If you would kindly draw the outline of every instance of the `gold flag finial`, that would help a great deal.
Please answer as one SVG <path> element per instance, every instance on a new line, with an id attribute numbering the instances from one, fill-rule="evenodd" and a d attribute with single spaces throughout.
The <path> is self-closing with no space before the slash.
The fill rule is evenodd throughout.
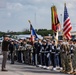
<path id="1" fill-rule="evenodd" d="M 31 25 L 31 21 L 29 20 L 28 21 Z"/>

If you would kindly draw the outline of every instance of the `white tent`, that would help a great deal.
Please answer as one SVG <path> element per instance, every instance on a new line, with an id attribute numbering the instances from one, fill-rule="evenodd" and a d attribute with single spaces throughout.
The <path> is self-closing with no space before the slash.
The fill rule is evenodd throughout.
<path id="1" fill-rule="evenodd" d="M 29 34 L 25 34 L 27 35 L 17 35 L 18 40 L 19 39 L 23 39 L 30 38 L 31 35 Z M 37 35 L 39 39 L 43 39 L 43 37 L 42 36 L 37 34 Z"/>

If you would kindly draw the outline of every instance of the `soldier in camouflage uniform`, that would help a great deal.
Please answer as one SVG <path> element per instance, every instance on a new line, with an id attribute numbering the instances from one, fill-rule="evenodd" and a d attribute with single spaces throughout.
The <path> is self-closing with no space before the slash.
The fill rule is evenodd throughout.
<path id="1" fill-rule="evenodd" d="M 72 62 L 73 70 L 73 74 L 75 74 L 76 75 L 76 40 L 74 40 L 73 45 L 74 47 L 72 57 Z"/>
<path id="2" fill-rule="evenodd" d="M 66 42 L 64 42 L 61 46 L 61 60 L 63 69 L 62 72 L 69 73 L 73 72 L 72 71 L 72 64 L 70 52 L 68 43 Z"/>
<path id="3" fill-rule="evenodd" d="M 66 73 L 72 73 L 73 71 L 72 63 L 70 51 L 69 52 L 70 48 L 68 44 L 67 47 L 67 51 L 68 49 L 67 56 L 67 62 L 66 66 L 67 64 L 66 68 L 67 67 L 66 71 L 68 72 Z"/>
<path id="4" fill-rule="evenodd" d="M 62 72 L 65 72 L 65 65 L 66 57 L 65 46 L 63 43 L 61 46 L 61 53 L 60 51 L 61 55 L 61 61 L 63 69 Z"/>

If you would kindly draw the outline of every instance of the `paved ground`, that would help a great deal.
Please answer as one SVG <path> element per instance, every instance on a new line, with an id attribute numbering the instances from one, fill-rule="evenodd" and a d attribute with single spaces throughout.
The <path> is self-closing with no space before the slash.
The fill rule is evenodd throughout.
<path id="1" fill-rule="evenodd" d="M 67 75 L 69 74 L 64 74 L 57 71 L 53 71 L 50 69 L 51 70 L 41 69 L 41 68 L 29 65 L 27 65 L 19 63 L 16 62 L 14 65 L 10 64 L 10 61 L 7 61 L 7 64 L 8 72 L 4 72 L 0 71 L 0 75 Z M 1 68 L 2 54 L 1 56 L 0 54 L 0 70 Z"/>

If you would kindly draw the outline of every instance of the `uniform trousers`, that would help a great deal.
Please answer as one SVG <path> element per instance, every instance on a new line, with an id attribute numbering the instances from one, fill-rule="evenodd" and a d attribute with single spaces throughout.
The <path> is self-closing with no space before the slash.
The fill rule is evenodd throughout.
<path id="1" fill-rule="evenodd" d="M 6 63 L 8 55 L 7 56 L 7 51 L 2 51 L 3 55 L 2 65 L 2 69 L 6 68 Z"/>
<path id="2" fill-rule="evenodd" d="M 51 54 L 51 59 L 53 67 L 54 69 L 56 67 L 55 56 L 55 54 Z"/>

